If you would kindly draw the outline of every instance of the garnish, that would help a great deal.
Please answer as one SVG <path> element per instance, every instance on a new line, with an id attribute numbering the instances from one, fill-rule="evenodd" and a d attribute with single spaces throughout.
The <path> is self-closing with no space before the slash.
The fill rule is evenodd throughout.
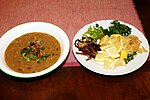
<path id="1" fill-rule="evenodd" d="M 91 37 L 95 43 L 98 39 L 100 39 L 104 36 L 103 29 L 102 27 L 97 24 L 96 25 L 96 26 L 91 27 L 91 25 L 88 29 L 88 31 L 87 31 L 82 35 L 85 37 Z"/>
<path id="2" fill-rule="evenodd" d="M 125 25 L 120 23 L 119 21 L 115 20 L 112 22 L 111 21 L 111 26 L 107 29 L 105 29 L 103 30 L 104 34 L 108 35 L 109 36 L 113 34 L 121 34 L 123 36 L 127 36 L 131 34 L 131 28 L 129 28 L 129 27 Z"/>
<path id="3" fill-rule="evenodd" d="M 50 56 L 50 54 L 46 54 L 46 55 L 41 56 L 40 60 L 41 58 L 41 60 L 45 60 L 46 58 Z"/>
<path id="4" fill-rule="evenodd" d="M 45 48 L 43 47 L 41 47 L 40 50 L 45 50 Z"/>
<path id="5" fill-rule="evenodd" d="M 127 63 L 134 59 L 135 55 L 137 55 L 137 52 L 133 52 L 132 54 L 128 54 L 126 59 L 125 57 L 124 59 L 126 64 L 129 64 Z"/>
<path id="6" fill-rule="evenodd" d="M 40 63 L 41 59 L 43 61 L 48 57 L 51 55 L 49 53 L 45 54 L 43 54 L 43 51 L 46 49 L 40 45 L 43 44 L 43 41 L 35 41 L 33 42 L 28 42 L 28 46 L 22 49 L 20 52 L 23 58 L 26 62 L 28 62 L 32 60 L 37 61 L 35 62 Z"/>
<path id="7" fill-rule="evenodd" d="M 93 39 L 89 37 L 82 37 L 82 39 L 81 40 L 77 39 L 75 42 L 75 45 L 79 50 L 80 51 L 82 52 L 77 52 L 75 53 L 80 54 L 88 56 L 89 57 L 85 60 L 90 60 L 91 58 L 95 58 L 96 54 L 97 56 L 97 51 L 101 50 L 100 49 L 100 45 L 93 42 L 92 43 Z"/>
<path id="8" fill-rule="evenodd" d="M 24 55 L 26 55 L 26 53 L 23 53 L 22 55 L 25 61 L 28 62 L 30 61 L 30 59 Z"/>
<path id="9" fill-rule="evenodd" d="M 111 36 L 113 34 L 119 34 L 123 36 L 129 36 L 131 33 L 131 28 L 130 28 L 126 25 L 125 24 L 121 24 L 118 20 L 113 20 L 115 21 L 111 22 L 111 26 L 105 29 L 101 26 L 98 24 L 96 24 L 96 25 L 92 27 L 90 26 L 86 32 L 84 32 L 82 36 L 85 37 L 90 37 L 94 40 L 92 41 L 95 42 L 99 39 L 100 39 L 106 35 Z"/>

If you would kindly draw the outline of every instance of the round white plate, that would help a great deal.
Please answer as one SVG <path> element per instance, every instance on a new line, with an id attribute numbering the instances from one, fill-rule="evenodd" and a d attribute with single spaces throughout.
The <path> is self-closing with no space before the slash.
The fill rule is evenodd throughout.
<path id="1" fill-rule="evenodd" d="M 44 74 L 48 73 L 52 71 L 62 64 L 66 58 L 69 52 L 70 46 L 70 44 L 69 39 L 67 35 L 62 29 L 55 25 L 50 23 L 44 22 L 28 22 L 30 23 L 25 23 L 17 26 L 11 29 L 4 34 L 0 39 L 0 69 L 4 72 L 12 76 L 23 78 L 28 78 L 40 76 Z M 14 39 L 22 35 L 31 32 L 41 32 L 49 34 L 53 36 L 60 42 L 61 48 L 61 53 L 60 57 L 56 63 L 50 67 L 42 71 L 34 73 L 25 74 L 16 72 L 10 69 L 5 62 L 4 58 L 4 54 L 7 47 Z"/>
<path id="2" fill-rule="evenodd" d="M 140 68 L 146 61 L 148 57 L 149 53 L 149 45 L 147 40 L 143 34 L 144 33 L 141 33 L 138 29 L 131 25 L 121 21 L 118 21 L 122 24 L 124 24 L 128 26 L 132 29 L 132 33 L 130 34 L 136 35 L 142 42 L 142 44 L 141 45 L 145 47 L 146 50 L 148 50 L 148 52 L 140 54 L 137 54 L 137 56 L 125 66 L 116 67 L 115 69 L 104 69 L 103 65 L 95 62 L 93 59 L 86 61 L 87 57 L 87 56 L 82 55 L 78 54 L 75 53 L 78 52 L 78 48 L 75 47 L 74 43 L 76 39 L 81 39 L 83 33 L 86 32 L 90 25 L 91 26 L 95 26 L 96 23 L 103 27 L 104 28 L 108 28 L 110 26 L 110 22 L 114 21 L 112 20 L 99 20 L 101 21 L 97 21 L 84 26 L 84 27 L 79 30 L 75 36 L 73 40 L 73 52 L 76 58 L 83 66 L 92 71 L 100 74 L 106 75 L 110 75 L 114 76 L 118 75 L 122 75 L 130 73 Z"/>

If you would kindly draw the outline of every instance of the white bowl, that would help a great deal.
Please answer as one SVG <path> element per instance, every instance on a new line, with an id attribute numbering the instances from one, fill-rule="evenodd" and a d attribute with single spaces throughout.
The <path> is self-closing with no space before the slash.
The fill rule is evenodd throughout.
<path id="1" fill-rule="evenodd" d="M 22 24 L 15 27 L 6 32 L 0 39 L 0 68 L 1 70 L 9 75 L 22 78 L 28 78 L 35 77 L 43 75 L 52 71 L 62 64 L 66 58 L 69 52 L 70 46 L 69 38 L 63 30 L 57 26 L 46 22 L 30 22 L 28 23 Z M 53 36 L 60 42 L 61 48 L 61 54 L 59 59 L 55 64 L 48 68 L 44 70 L 39 72 L 26 74 L 22 73 L 19 73 L 14 71 L 8 67 L 4 59 L 4 54 L 7 47 L 13 40 L 20 36 L 24 34 L 28 33 L 30 32 L 42 32 L 47 33 Z"/>

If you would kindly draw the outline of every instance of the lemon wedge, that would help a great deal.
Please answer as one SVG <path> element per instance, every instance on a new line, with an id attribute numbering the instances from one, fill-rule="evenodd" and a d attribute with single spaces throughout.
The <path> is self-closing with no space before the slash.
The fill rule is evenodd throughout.
<path id="1" fill-rule="evenodd" d="M 108 48 L 109 48 L 113 45 L 111 45 L 104 44 L 100 46 L 100 49 L 104 51 Z"/>
<path id="2" fill-rule="evenodd" d="M 112 34 L 111 37 L 120 37 L 122 35 L 120 34 Z"/>
<path id="3" fill-rule="evenodd" d="M 108 42 L 110 44 L 114 44 L 120 42 L 120 37 L 116 37 L 112 36 L 114 37 L 111 36 Z"/>
<path id="4" fill-rule="evenodd" d="M 102 45 L 102 44 L 106 44 L 106 43 L 108 39 L 108 35 L 106 35 L 100 40 L 99 44 Z"/>
<path id="5" fill-rule="evenodd" d="M 113 59 L 114 58 L 120 57 L 120 55 L 117 51 L 116 47 L 115 46 L 111 46 L 111 47 L 105 49 L 105 50 L 109 57 L 110 55 Z"/>
<path id="6" fill-rule="evenodd" d="M 114 69 L 115 67 L 115 62 L 114 58 L 110 57 L 106 57 L 108 58 L 105 58 L 104 63 L 104 68 L 107 69 Z"/>
<path id="7" fill-rule="evenodd" d="M 121 53 L 120 58 L 124 59 L 125 57 L 127 59 L 128 52 L 124 50 L 122 50 Z"/>
<path id="8" fill-rule="evenodd" d="M 99 62 L 103 62 L 106 57 L 108 56 L 106 52 L 102 51 L 98 51 L 98 53 L 95 57 L 95 61 Z"/>
<path id="9" fill-rule="evenodd" d="M 121 51 L 123 48 L 122 44 L 120 43 L 122 42 L 117 42 L 119 43 L 115 43 L 114 46 L 116 47 L 117 51 L 117 52 L 121 52 Z"/>
<path id="10" fill-rule="evenodd" d="M 119 66 L 125 66 L 126 64 L 124 60 L 120 58 L 116 59 L 115 67 L 116 65 L 116 67 Z"/>

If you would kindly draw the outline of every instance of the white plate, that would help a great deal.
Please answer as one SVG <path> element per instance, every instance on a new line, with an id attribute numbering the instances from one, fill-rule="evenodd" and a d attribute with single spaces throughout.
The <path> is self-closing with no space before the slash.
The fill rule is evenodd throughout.
<path id="1" fill-rule="evenodd" d="M 0 69 L 4 72 L 12 76 L 23 78 L 28 78 L 40 76 L 42 75 L 50 72 L 57 68 L 66 58 L 69 52 L 70 46 L 69 38 L 63 30 L 57 26 L 53 24 L 45 22 L 31 22 L 23 24 L 22 24 L 15 27 L 6 32 L 0 39 Z M 53 36 L 60 42 L 61 48 L 61 53 L 60 57 L 56 63 L 50 67 L 42 71 L 34 73 L 28 74 L 19 73 L 14 71 L 9 68 L 5 62 L 4 58 L 4 54 L 7 47 L 14 39 L 22 35 L 31 32 L 40 32 L 47 33 Z"/>
<path id="2" fill-rule="evenodd" d="M 103 27 L 104 28 L 108 28 L 110 26 L 110 22 L 114 21 L 112 20 L 100 20 L 102 21 L 97 21 L 87 25 L 80 29 L 75 36 L 73 40 L 73 52 L 76 58 L 83 66 L 92 71 L 100 74 L 107 75 L 111 75 L 113 76 L 118 75 L 122 75 L 130 73 L 140 68 L 146 61 L 148 57 L 149 53 L 149 45 L 147 40 L 143 34 L 144 33 L 141 33 L 138 29 L 133 26 L 121 21 L 119 21 L 119 22 L 128 26 L 133 29 L 131 34 L 138 36 L 138 37 L 142 42 L 141 46 L 142 44 L 148 52 L 140 54 L 139 54 L 134 58 L 135 59 L 131 61 L 125 66 L 121 66 L 116 68 L 112 70 L 104 69 L 103 65 L 95 62 L 93 59 L 86 61 L 87 57 L 87 56 L 82 55 L 78 54 L 75 53 L 78 52 L 78 48 L 75 47 L 74 43 L 76 39 L 81 39 L 83 33 L 86 32 L 90 25 L 91 26 L 95 26 L 96 23 Z"/>

